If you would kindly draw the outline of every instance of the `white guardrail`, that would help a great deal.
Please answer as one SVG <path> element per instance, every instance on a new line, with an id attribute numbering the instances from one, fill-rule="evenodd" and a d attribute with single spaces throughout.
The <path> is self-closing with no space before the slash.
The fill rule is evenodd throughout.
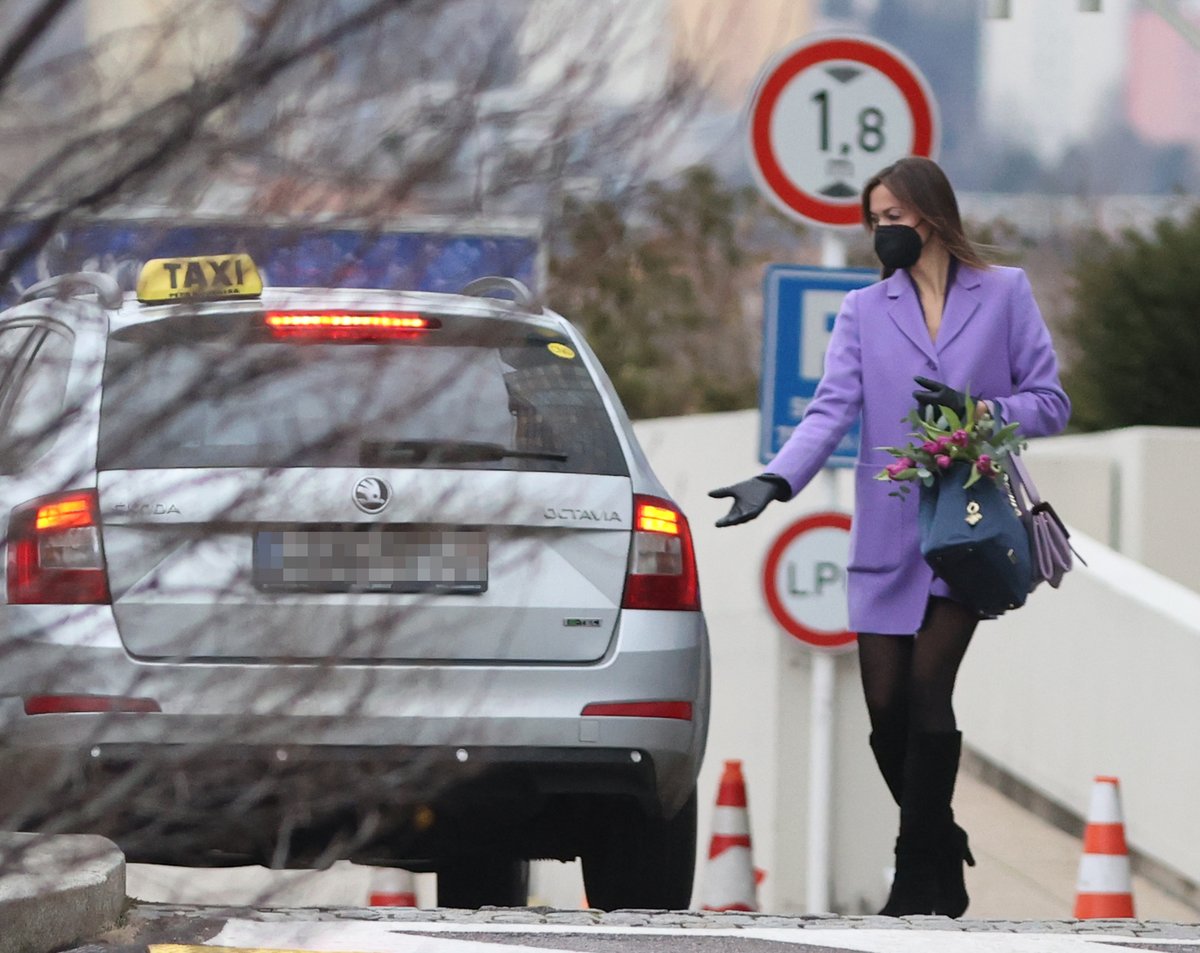
<path id="1" fill-rule="evenodd" d="M 956 713 L 971 747 L 990 762 L 1080 818 L 1086 816 L 1093 775 L 1119 777 L 1129 846 L 1194 885 L 1200 882 L 1200 813 L 1195 792 L 1200 789 L 1200 758 L 1195 757 L 1200 730 L 1200 595 L 1079 533 L 1072 540 L 1088 564 L 1067 575 L 1060 590 L 1037 590 L 1023 610 L 981 627 L 962 667 L 956 693 Z"/>
<path id="2" fill-rule="evenodd" d="M 1072 540 L 1089 564 L 1070 573 L 1059 590 L 1040 589 L 1019 612 L 980 627 L 960 674 L 955 705 L 968 747 L 1047 803 L 1083 819 L 1095 775 L 1119 777 L 1129 843 L 1181 892 L 1200 895 L 1200 757 L 1200 596 L 1194 588 L 1200 578 L 1200 508 L 1188 502 L 1187 488 L 1200 468 L 1200 431 L 1171 428 L 1132 428 L 1116 432 L 1036 440 L 1027 457 L 1038 487 L 1073 529 Z M 816 481 L 788 506 L 772 505 L 759 521 L 719 531 L 712 524 L 729 502 L 707 499 L 706 491 L 757 473 L 757 410 L 639 422 L 636 431 L 658 474 L 687 513 L 695 535 L 703 599 L 714 647 L 714 709 L 708 756 L 700 784 L 702 840 L 707 834 L 707 807 L 724 757 L 745 760 L 756 861 L 772 871 L 759 893 L 769 910 L 802 905 L 804 838 L 807 778 L 802 756 L 808 731 L 804 652 L 777 627 L 763 603 L 760 579 L 763 557 L 779 529 L 811 511 L 829 508 L 831 494 L 850 511 L 853 485 L 846 470 L 831 482 Z M 840 872 L 833 901 L 843 910 L 866 904 L 880 889 L 878 872 L 885 863 L 891 808 L 866 750 L 866 722 L 853 656 L 839 658 L 835 849 Z"/>

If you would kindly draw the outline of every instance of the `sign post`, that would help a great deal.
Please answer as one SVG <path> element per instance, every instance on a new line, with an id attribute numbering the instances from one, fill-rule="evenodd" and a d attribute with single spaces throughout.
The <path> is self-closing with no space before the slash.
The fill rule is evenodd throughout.
<path id="1" fill-rule="evenodd" d="M 836 230 L 861 223 L 860 191 L 868 176 L 909 155 L 935 155 L 940 131 L 936 104 L 922 75 L 901 52 L 873 38 L 849 35 L 811 36 L 783 50 L 762 72 L 750 102 L 747 125 L 748 158 L 760 189 L 785 215 L 826 228 L 822 242 L 822 267 L 800 275 L 775 265 L 766 276 L 760 459 L 768 463 L 797 424 L 816 388 L 832 323 L 846 292 L 874 281 L 874 274 L 845 270 L 845 247 Z M 829 651 L 818 651 L 812 661 L 807 903 L 811 913 L 829 910 L 835 658 Z M 780 594 L 780 580 L 771 581 L 777 604 L 770 607 L 787 631 L 815 633 L 814 647 L 830 649 L 819 641 L 842 638 L 805 622 L 831 586 L 818 561 L 811 566 L 813 587 L 799 603 L 799 591 Z M 809 532 L 817 539 L 817 527 L 810 527 L 772 548 L 767 565 L 808 565 L 800 537 Z M 845 465 L 857 456 L 857 429 L 835 450 L 830 466 Z M 830 508 L 838 509 L 836 480 L 828 466 L 825 472 Z M 854 633 L 845 633 L 845 646 L 853 645 Z M 840 568 L 844 587 L 845 557 Z"/>

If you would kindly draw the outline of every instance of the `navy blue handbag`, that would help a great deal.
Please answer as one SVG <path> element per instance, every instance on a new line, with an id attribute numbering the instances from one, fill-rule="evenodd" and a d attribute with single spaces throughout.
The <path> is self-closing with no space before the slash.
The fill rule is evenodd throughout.
<path id="1" fill-rule="evenodd" d="M 964 604 L 987 616 L 996 616 L 1023 605 L 1032 587 L 1033 571 L 1028 531 L 1007 489 L 991 478 L 982 478 L 966 489 L 963 485 L 970 474 L 971 463 L 959 462 L 940 474 L 931 487 L 922 486 L 920 492 L 919 519 L 921 553 L 938 577 L 945 581 Z"/>

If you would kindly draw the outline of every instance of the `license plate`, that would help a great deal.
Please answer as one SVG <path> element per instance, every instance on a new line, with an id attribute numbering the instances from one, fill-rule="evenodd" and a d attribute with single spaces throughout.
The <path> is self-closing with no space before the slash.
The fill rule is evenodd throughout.
<path id="1" fill-rule="evenodd" d="M 310 592 L 434 592 L 475 594 L 486 591 L 488 580 L 488 544 L 486 531 L 473 529 L 419 528 L 394 529 L 372 527 L 360 529 L 265 530 L 254 533 L 253 576 L 255 585 L 262 590 Z"/>

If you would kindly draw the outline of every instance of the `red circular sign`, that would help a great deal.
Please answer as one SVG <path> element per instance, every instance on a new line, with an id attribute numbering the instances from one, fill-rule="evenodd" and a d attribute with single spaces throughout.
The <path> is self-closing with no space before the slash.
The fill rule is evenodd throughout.
<path id="1" fill-rule="evenodd" d="M 750 103 L 748 122 L 750 161 L 761 189 L 784 213 L 825 225 L 848 226 L 860 223 L 859 189 L 873 173 L 907 155 L 933 157 L 939 132 L 936 107 L 928 86 L 916 67 L 899 51 L 876 40 L 850 36 L 808 38 L 785 51 L 762 73 Z"/>
<path id="2" fill-rule="evenodd" d="M 763 569 L 763 583 L 765 599 L 774 617 L 789 634 L 816 648 L 837 650 L 853 647 L 857 635 L 847 628 L 846 574 L 851 516 L 838 512 L 810 514 L 788 526 L 777 538 L 768 552 Z"/>

